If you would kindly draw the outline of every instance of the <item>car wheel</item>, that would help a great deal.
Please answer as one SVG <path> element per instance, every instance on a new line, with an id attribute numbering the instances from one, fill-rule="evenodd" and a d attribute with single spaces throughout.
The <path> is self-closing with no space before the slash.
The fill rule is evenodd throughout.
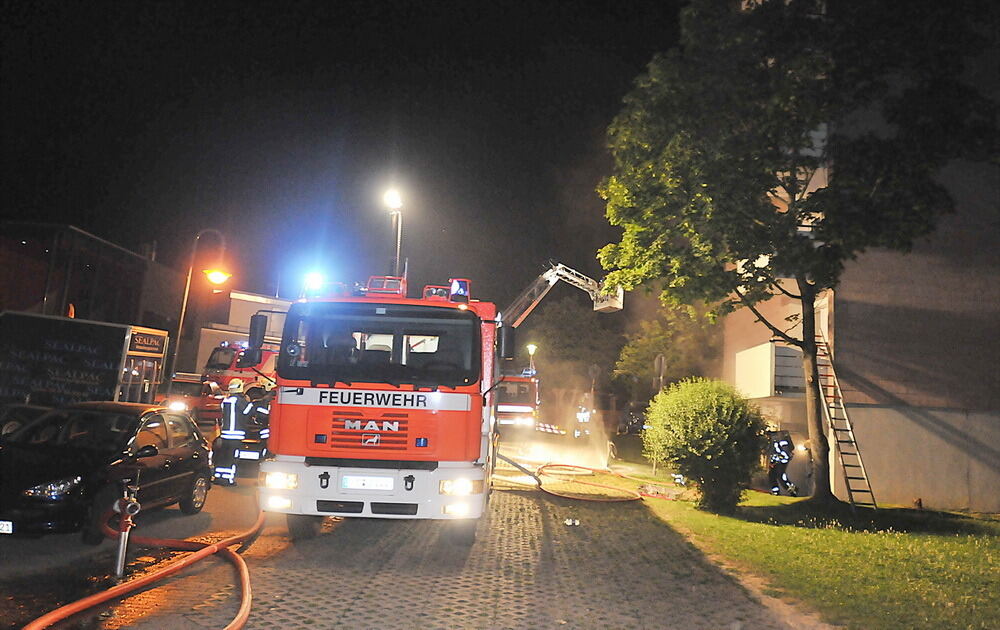
<path id="1" fill-rule="evenodd" d="M 469 547 L 473 545 L 476 539 L 476 534 L 478 523 L 478 519 L 460 519 L 462 520 L 448 521 L 445 522 L 445 538 L 450 544 L 460 547 Z"/>
<path id="2" fill-rule="evenodd" d="M 106 486 L 99 491 L 92 502 L 81 531 L 81 539 L 84 544 L 96 546 L 101 544 L 106 538 L 102 525 L 108 521 L 102 522 L 102 517 L 106 516 L 121 495 L 121 491 L 113 486 Z"/>
<path id="3" fill-rule="evenodd" d="M 200 512 L 204 506 L 210 485 L 208 478 L 202 474 L 198 474 L 191 482 L 185 494 L 179 501 L 179 506 L 182 512 L 186 514 L 196 514 Z"/>
<path id="4" fill-rule="evenodd" d="M 291 541 L 296 542 L 311 539 L 316 537 L 319 533 L 321 529 L 323 521 L 323 516 L 287 514 L 287 527 Z"/>

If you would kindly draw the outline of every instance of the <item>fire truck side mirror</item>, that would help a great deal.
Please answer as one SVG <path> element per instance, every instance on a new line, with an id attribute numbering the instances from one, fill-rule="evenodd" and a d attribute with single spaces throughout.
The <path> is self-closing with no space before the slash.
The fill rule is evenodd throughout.
<path id="1" fill-rule="evenodd" d="M 238 363 L 238 367 L 243 368 L 255 366 L 261 362 L 264 338 L 268 323 L 268 319 L 266 315 L 258 313 L 250 317 L 250 321 L 248 347 L 239 358 Z"/>
<path id="2" fill-rule="evenodd" d="M 237 361 L 237 368 L 248 368 L 256 366 L 261 363 L 262 357 L 262 351 L 258 348 L 246 348 L 240 355 Z"/>
<path id="3" fill-rule="evenodd" d="M 503 325 L 499 327 L 499 336 L 498 347 L 499 356 L 504 359 L 511 359 L 515 358 L 516 350 L 516 346 L 515 329 L 511 326 Z"/>

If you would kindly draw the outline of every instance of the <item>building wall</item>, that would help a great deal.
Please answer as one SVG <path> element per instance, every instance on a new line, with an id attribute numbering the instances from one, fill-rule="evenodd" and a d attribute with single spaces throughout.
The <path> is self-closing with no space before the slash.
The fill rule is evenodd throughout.
<path id="1" fill-rule="evenodd" d="M 139 319 L 140 294 L 147 262 L 142 256 L 72 226 L 23 222 L 4 222 L 0 228 L 0 261 L 6 270 L 0 277 L 0 310 L 12 310 L 125 324 L 136 323 Z"/>
<path id="2" fill-rule="evenodd" d="M 955 195 L 959 211 L 942 219 L 934 235 L 917 243 L 911 253 L 904 255 L 878 250 L 867 253 L 847 265 L 835 298 L 834 315 L 836 338 L 834 350 L 841 379 L 850 389 L 844 393 L 852 404 L 905 405 L 993 411 L 1000 409 L 1000 232 L 1000 169 L 981 166 L 949 169 L 944 175 Z"/>
<path id="3" fill-rule="evenodd" d="M 29 238 L 12 232 L 2 225 L 0 236 L 0 311 L 7 310 L 41 314 L 45 295 L 46 278 L 49 273 L 49 254 L 55 239 L 54 235 Z"/>
<path id="4" fill-rule="evenodd" d="M 772 336 L 770 330 L 757 321 L 753 313 L 745 308 L 726 316 L 721 323 L 722 339 L 722 359 L 717 366 L 717 371 L 708 375 L 735 384 L 739 390 L 741 379 L 737 378 L 737 354 L 768 343 Z M 804 402 L 800 395 L 755 398 L 769 420 L 784 429 L 800 435 L 801 442 L 805 440 L 806 427 Z M 784 322 L 785 317 L 798 312 L 799 303 L 784 296 L 778 296 L 759 306 L 759 311 L 772 322 Z M 800 327 L 796 326 L 788 331 L 794 337 L 801 336 Z M 762 360 L 759 370 L 768 370 L 768 364 Z M 744 395 L 753 395 L 753 392 L 743 391 Z"/>
<path id="5" fill-rule="evenodd" d="M 833 306 L 834 350 L 836 367 L 877 501 L 908 505 L 918 497 L 928 507 L 1000 512 L 1000 349 L 1000 169 L 982 165 L 955 165 L 942 175 L 954 195 L 959 211 L 942 219 L 935 233 L 917 243 L 910 254 L 873 250 L 847 265 Z"/>
<path id="6" fill-rule="evenodd" d="M 171 344 L 175 342 L 176 329 L 183 292 L 185 278 L 184 274 L 173 269 L 152 261 L 147 261 L 147 267 L 141 295 L 140 312 L 140 324 L 169 331 Z"/>
<path id="7" fill-rule="evenodd" d="M 849 262 L 829 304 L 829 327 L 835 366 L 877 502 L 910 505 L 919 497 L 925 507 L 992 512 L 1000 511 L 1000 361 L 1000 203 L 1000 169 L 983 165 L 955 164 L 940 177 L 953 193 L 959 211 L 941 219 L 936 232 L 916 243 L 909 254 L 874 249 Z M 723 360 L 718 377 L 739 384 L 735 356 L 739 352 L 767 342 L 771 333 L 744 308 L 723 321 Z M 805 439 L 805 411 L 802 397 L 767 397 L 755 399 L 767 416 L 792 433 L 793 440 Z M 761 306 L 765 315 L 777 325 L 796 310 L 796 303 L 780 296 Z M 806 487 L 803 476 L 808 457 L 798 457 L 789 470 L 793 481 Z M 839 462 L 835 456 L 831 464 L 837 496 L 846 499 Z"/>
<path id="8" fill-rule="evenodd" d="M 1000 414 L 913 406 L 858 405 L 850 407 L 850 413 L 877 503 L 910 506 L 919 497 L 924 507 L 994 513 L 1000 512 Z M 844 499 L 842 475 L 838 474 L 836 494 Z"/>

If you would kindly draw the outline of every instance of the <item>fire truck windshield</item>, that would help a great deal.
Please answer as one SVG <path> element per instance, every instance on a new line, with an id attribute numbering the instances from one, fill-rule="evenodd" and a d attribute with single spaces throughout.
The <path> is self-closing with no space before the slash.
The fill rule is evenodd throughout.
<path id="1" fill-rule="evenodd" d="M 533 390 L 532 384 L 527 382 L 507 381 L 502 381 L 497 389 L 500 403 L 528 405 L 533 405 L 537 402 Z"/>
<path id="2" fill-rule="evenodd" d="M 332 384 L 337 381 L 344 382 L 387 383 L 395 385 L 410 384 L 428 387 L 470 385 L 479 379 L 479 342 L 478 319 L 472 312 L 449 308 L 403 305 L 355 303 L 299 303 L 292 306 L 286 319 L 277 369 L 282 378 Z"/>
<path id="3" fill-rule="evenodd" d="M 205 369 L 217 369 L 224 370 L 229 369 L 236 354 L 236 349 L 232 347 L 218 347 L 213 349 L 205 365 Z"/>

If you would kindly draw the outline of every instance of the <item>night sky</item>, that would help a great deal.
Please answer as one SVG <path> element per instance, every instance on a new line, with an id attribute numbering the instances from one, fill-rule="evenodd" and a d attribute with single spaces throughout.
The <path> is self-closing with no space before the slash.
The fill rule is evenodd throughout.
<path id="1" fill-rule="evenodd" d="M 470 276 L 477 296 L 505 304 L 553 258 L 597 276 L 596 248 L 615 239 L 594 189 L 611 168 L 603 134 L 634 79 L 656 51 L 667 49 L 676 38 L 676 3 L 651 0 L 612 2 L 230 2 L 4 2 L 2 17 L 3 217 L 69 223 L 135 251 L 155 239 L 159 260 L 183 269 L 196 231 L 210 226 L 226 233 L 234 288 L 266 293 L 296 296 L 303 273 L 317 267 L 337 280 L 352 281 L 389 270 L 392 236 L 381 193 L 392 183 L 404 194 L 404 256 L 409 257 L 411 286 Z"/>

